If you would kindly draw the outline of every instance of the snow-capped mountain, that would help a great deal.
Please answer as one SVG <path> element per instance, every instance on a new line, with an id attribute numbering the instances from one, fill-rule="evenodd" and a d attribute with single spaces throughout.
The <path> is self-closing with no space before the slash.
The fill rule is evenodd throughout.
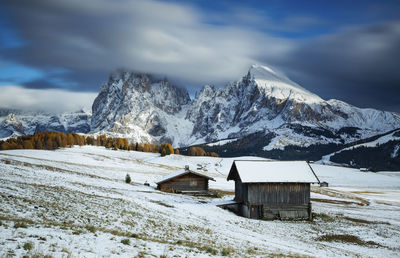
<path id="1" fill-rule="evenodd" d="M 190 102 L 189 94 L 184 90 L 176 87 L 169 83 L 166 79 L 160 80 L 153 79 L 150 75 L 133 73 L 123 71 L 119 71 L 111 75 L 109 81 L 102 86 L 99 94 L 93 103 L 92 110 L 93 113 L 91 123 L 92 132 L 104 132 L 116 136 L 126 137 L 136 142 L 172 142 L 176 145 L 185 144 L 181 141 L 183 135 L 187 134 L 187 127 L 190 122 L 185 121 L 184 117 L 187 106 Z"/>
<path id="2" fill-rule="evenodd" d="M 306 90 L 286 77 L 265 66 L 253 65 L 242 80 L 228 84 L 224 89 L 217 89 L 211 86 L 205 86 L 196 96 L 187 114 L 186 118 L 194 123 L 194 129 L 192 133 L 192 139 L 198 142 L 207 142 L 227 138 L 239 138 L 253 133 L 262 131 L 266 133 L 273 132 L 276 136 L 271 146 L 265 146 L 270 149 L 291 144 L 298 145 L 305 145 L 313 143 L 346 142 L 388 131 L 400 127 L 400 118 L 398 114 L 370 109 L 360 109 L 341 101 L 335 100 L 326 101 Z M 314 130 L 332 131 L 331 135 L 324 133 L 307 133 L 305 126 Z"/>
<path id="3" fill-rule="evenodd" d="M 90 124 L 91 112 L 82 110 L 70 113 L 65 113 L 57 115 L 44 113 L 25 113 L 20 111 L 1 109 L 0 112 L 3 116 L 0 116 L 0 138 L 14 137 L 28 134 L 32 134 L 36 132 L 50 131 L 67 132 L 88 133 L 90 130 Z"/>
<path id="4" fill-rule="evenodd" d="M 266 66 L 253 65 L 242 79 L 227 84 L 226 88 L 216 88 L 210 85 L 204 86 L 191 101 L 187 91 L 173 85 L 166 79 L 157 79 L 150 75 L 123 71 L 117 71 L 111 75 L 108 82 L 103 84 L 99 94 L 92 105 L 92 113 L 82 112 L 52 116 L 42 114 L 30 115 L 9 113 L 7 117 L 2 113 L 3 117 L 0 126 L 0 137 L 5 137 L 33 133 L 37 131 L 51 130 L 65 132 L 102 133 L 113 136 L 127 137 L 132 142 L 170 142 L 176 147 L 213 142 L 226 139 L 232 139 L 228 142 L 245 137 L 266 144 L 261 148 L 265 151 L 282 148 L 289 145 L 308 146 L 312 144 L 347 143 L 389 131 L 400 127 L 400 118 L 399 114 L 371 109 L 361 109 L 338 100 L 325 100 L 308 91 L 279 72 Z"/>

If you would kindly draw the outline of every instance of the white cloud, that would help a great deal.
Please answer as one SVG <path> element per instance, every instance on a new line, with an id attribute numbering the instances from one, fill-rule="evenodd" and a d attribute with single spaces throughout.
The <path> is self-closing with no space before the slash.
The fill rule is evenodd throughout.
<path id="1" fill-rule="evenodd" d="M 121 67 L 175 77 L 199 85 L 212 82 L 224 82 L 238 79 L 246 73 L 249 66 L 261 58 L 278 56 L 287 52 L 292 45 L 286 40 L 261 33 L 255 28 L 225 25 L 221 26 L 207 23 L 207 14 L 187 5 L 166 2 L 143 0 L 118 2 L 101 0 L 71 1 L 45 1 L 35 4 L 30 1 L 24 1 L 24 7 L 17 6 L 16 11 L 21 17 L 22 36 L 35 44 L 25 46 L 26 54 L 17 53 L 18 57 L 35 65 L 53 67 L 63 67 L 72 71 L 103 71 L 107 73 Z"/>
<path id="2" fill-rule="evenodd" d="M 42 111 L 58 113 L 76 111 L 80 109 L 91 109 L 91 106 L 97 94 L 93 93 L 76 92 L 72 92 L 64 90 L 54 89 L 48 89 L 44 90 L 40 89 L 29 89 L 18 86 L 0 86 L 0 108 L 8 108 L 29 111 Z"/>

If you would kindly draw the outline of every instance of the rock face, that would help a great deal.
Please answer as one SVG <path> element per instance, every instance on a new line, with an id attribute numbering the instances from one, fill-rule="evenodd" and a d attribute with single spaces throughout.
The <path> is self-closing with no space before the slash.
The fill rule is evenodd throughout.
<path id="1" fill-rule="evenodd" d="M 189 123 L 181 122 L 186 107 L 190 102 L 189 94 L 184 90 L 176 87 L 169 83 L 166 79 L 160 80 L 155 80 L 149 75 L 132 73 L 120 71 L 111 75 L 109 81 L 102 86 L 99 94 L 95 100 L 92 107 L 93 116 L 92 117 L 91 127 L 93 132 L 105 131 L 112 134 L 133 139 L 138 142 L 168 141 L 177 144 L 181 144 L 182 126 Z"/>
<path id="2" fill-rule="evenodd" d="M 306 146 L 317 143 L 345 143 L 383 133 L 400 127 L 400 118 L 399 114 L 371 109 L 361 109 L 337 100 L 324 100 L 303 88 L 282 74 L 266 66 L 253 65 L 241 80 L 229 83 L 225 88 L 216 88 L 210 85 L 204 86 L 191 101 L 187 91 L 176 87 L 165 79 L 156 79 L 150 75 L 121 71 L 112 74 L 108 82 L 102 85 L 100 92 L 92 105 L 92 113 L 82 112 L 54 116 L 44 115 L 27 116 L 23 114 L 3 116 L 3 120 L 0 125 L 0 137 L 33 133 L 37 131 L 51 130 L 64 132 L 103 133 L 111 136 L 126 137 L 132 142 L 170 142 L 176 147 L 218 141 L 224 139 L 249 139 L 262 138 L 263 150 L 281 149 L 287 145 Z"/>

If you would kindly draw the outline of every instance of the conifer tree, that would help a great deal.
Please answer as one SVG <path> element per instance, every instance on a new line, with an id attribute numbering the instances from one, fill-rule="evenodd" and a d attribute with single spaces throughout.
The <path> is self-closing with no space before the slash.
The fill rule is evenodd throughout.
<path id="1" fill-rule="evenodd" d="M 161 146 L 161 151 L 160 149 L 161 156 L 169 155 L 174 153 L 174 151 L 171 145 L 172 144 L 167 143 L 163 143 Z"/>
<path id="2" fill-rule="evenodd" d="M 125 182 L 129 184 L 131 183 L 131 178 L 129 174 L 127 174 L 125 178 Z"/>
<path id="3" fill-rule="evenodd" d="M 67 144 L 70 148 L 71 147 L 74 145 L 74 136 L 73 138 L 72 134 L 67 134 Z"/>
<path id="4" fill-rule="evenodd" d="M 144 152 L 150 152 L 151 150 L 149 144 L 145 143 L 147 144 L 144 144 L 143 151 Z"/>
<path id="5" fill-rule="evenodd" d="M 23 148 L 26 149 L 34 149 L 33 145 L 31 140 L 27 140 L 23 142 Z"/>

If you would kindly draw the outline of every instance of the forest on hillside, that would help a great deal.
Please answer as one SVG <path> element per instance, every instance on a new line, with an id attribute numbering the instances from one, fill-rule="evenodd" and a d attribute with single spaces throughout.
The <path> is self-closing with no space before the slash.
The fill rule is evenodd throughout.
<path id="1" fill-rule="evenodd" d="M 353 167 L 362 168 L 367 168 L 373 171 L 400 171 L 400 140 L 393 140 L 383 144 L 379 144 L 375 147 L 370 147 L 362 146 L 342 151 L 333 155 L 329 160 L 336 163 L 346 164 Z"/>
<path id="2" fill-rule="evenodd" d="M 21 136 L 14 138 L 10 138 L 4 141 L 0 141 L 0 150 L 25 149 L 56 150 L 54 149 L 70 147 L 77 145 L 81 146 L 85 145 L 102 146 L 110 149 L 119 150 L 135 151 L 146 152 L 159 153 L 163 156 L 173 154 L 180 154 L 179 149 L 175 149 L 168 143 L 157 144 L 139 143 L 129 143 L 128 138 L 108 137 L 106 135 L 90 136 L 86 136 L 75 133 L 67 133 L 46 131 L 44 132 L 38 132 L 32 135 Z M 191 147 L 186 155 L 193 156 L 209 156 L 218 157 L 219 155 L 214 152 L 207 152 L 203 149 L 199 147 Z"/>

